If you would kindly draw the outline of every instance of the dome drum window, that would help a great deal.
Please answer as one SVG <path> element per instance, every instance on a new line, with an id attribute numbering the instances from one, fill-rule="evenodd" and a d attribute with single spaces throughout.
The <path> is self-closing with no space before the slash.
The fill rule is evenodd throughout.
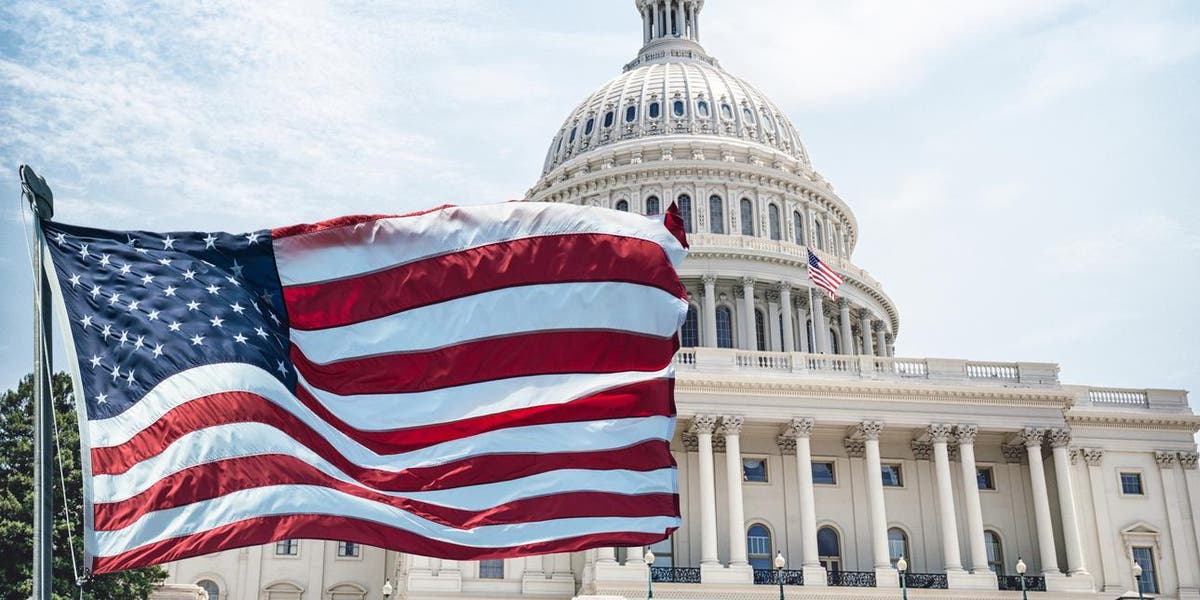
<path id="1" fill-rule="evenodd" d="M 645 215 L 658 215 L 661 211 L 660 201 L 658 197 L 654 195 L 647 197 L 645 204 Z"/>
<path id="2" fill-rule="evenodd" d="M 660 104 L 657 100 L 649 104 L 648 109 L 648 117 L 651 119 L 655 119 L 659 118 L 661 111 Z"/>

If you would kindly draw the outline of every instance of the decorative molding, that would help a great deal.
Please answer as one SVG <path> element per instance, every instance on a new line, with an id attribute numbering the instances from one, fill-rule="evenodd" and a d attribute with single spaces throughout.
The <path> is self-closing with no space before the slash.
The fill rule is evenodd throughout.
<path id="1" fill-rule="evenodd" d="M 1055 428 L 1049 430 L 1046 435 L 1050 445 L 1054 448 L 1063 448 L 1068 447 L 1072 439 L 1071 429 L 1067 428 Z"/>
<path id="2" fill-rule="evenodd" d="M 1082 448 L 1081 451 L 1085 463 L 1090 467 L 1096 467 L 1100 466 L 1104 455 L 1104 450 L 1097 448 Z"/>
<path id="3" fill-rule="evenodd" d="M 1156 462 L 1160 468 L 1168 468 L 1173 465 L 1177 457 L 1177 453 L 1173 451 L 1155 451 L 1154 454 Z"/>
<path id="4" fill-rule="evenodd" d="M 1040 448 L 1044 441 L 1046 430 L 1042 428 L 1031 428 L 1027 427 L 1017 434 L 1017 437 L 1026 448 L 1033 447 Z"/>
<path id="5" fill-rule="evenodd" d="M 929 461 L 932 459 L 933 447 L 931 443 L 918 441 L 911 441 L 911 449 L 915 460 L 922 461 Z"/>
<path id="6" fill-rule="evenodd" d="M 739 436 L 744 424 L 744 417 L 737 415 L 728 415 L 722 417 L 720 430 L 723 435 L 728 436 L 732 435 L 735 436 Z"/>
<path id="7" fill-rule="evenodd" d="M 698 436 L 688 433 L 681 434 L 681 442 L 686 452 L 698 452 L 699 448 L 699 441 Z"/>
<path id="8" fill-rule="evenodd" d="M 948 443 L 952 436 L 954 429 L 952 425 L 946 424 L 932 424 L 927 427 L 927 432 L 931 443 Z"/>
<path id="9" fill-rule="evenodd" d="M 788 292 L 792 289 L 793 285 L 790 281 L 785 280 L 778 283 L 778 288 L 781 293 Z"/>
<path id="10" fill-rule="evenodd" d="M 796 455 L 796 438 L 785 434 L 781 434 L 776 436 L 776 441 L 782 455 Z"/>
<path id="11" fill-rule="evenodd" d="M 753 288 L 757 282 L 756 278 L 752 276 L 744 276 L 741 278 L 741 282 L 743 289 L 748 287 Z"/>
<path id="12" fill-rule="evenodd" d="M 716 427 L 718 418 L 714 415 L 706 415 L 696 415 L 693 419 L 691 429 L 691 433 L 702 434 L 712 434 Z"/>
<path id="13" fill-rule="evenodd" d="M 872 420 L 868 421 L 863 421 L 855 426 L 857 432 L 864 440 L 878 440 L 884 425 L 882 421 Z"/>
<path id="14" fill-rule="evenodd" d="M 792 437 L 811 437 L 815 422 L 813 418 L 805 418 L 793 417 L 785 426 L 785 435 Z"/>
<path id="15" fill-rule="evenodd" d="M 865 441 L 861 439 L 845 438 L 843 441 L 847 455 L 852 458 L 863 458 L 865 454 Z"/>
<path id="16" fill-rule="evenodd" d="M 1001 446 L 1002 454 L 1006 463 L 1013 464 L 1019 464 L 1026 461 L 1027 457 L 1026 447 L 1022 445 L 1006 445 Z"/>
<path id="17" fill-rule="evenodd" d="M 715 285 L 717 281 L 717 275 L 710 273 L 706 273 L 701 276 L 701 280 L 703 284 L 708 285 L 710 284 Z"/>
<path id="18" fill-rule="evenodd" d="M 795 377 L 792 381 L 770 380 L 759 378 L 711 378 L 717 374 L 679 372 L 676 382 L 676 389 L 691 394 L 741 394 L 785 398 L 792 400 L 837 401 L 869 400 L 882 402 L 915 401 L 932 404 L 943 403 L 960 407 L 965 405 L 996 406 L 1011 408 L 1066 409 L 1074 400 L 1074 396 L 1060 389 L 1047 387 L 1005 387 L 932 385 L 918 386 L 879 380 L 819 381 L 804 377 Z"/>
<path id="19" fill-rule="evenodd" d="M 978 427 L 975 425 L 958 425 L 955 429 L 955 435 L 959 445 L 967 444 L 968 445 L 974 445 L 978 431 Z"/>
<path id="20" fill-rule="evenodd" d="M 774 303 L 778 304 L 780 300 L 780 294 L 777 290 L 767 289 L 764 294 L 766 299 L 768 303 Z"/>
<path id="21" fill-rule="evenodd" d="M 1194 452 L 1178 452 L 1178 459 L 1183 469 L 1188 470 L 1197 470 L 1200 459 L 1200 453 Z"/>

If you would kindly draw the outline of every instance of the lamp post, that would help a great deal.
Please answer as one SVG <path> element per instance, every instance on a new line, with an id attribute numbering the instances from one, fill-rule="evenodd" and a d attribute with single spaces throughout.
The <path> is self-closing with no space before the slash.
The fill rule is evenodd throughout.
<path id="1" fill-rule="evenodd" d="M 1135 560 L 1133 563 L 1133 574 L 1135 579 L 1139 600 L 1143 600 L 1144 598 L 1141 581 L 1143 570 L 1140 564 Z"/>
<path id="2" fill-rule="evenodd" d="M 389 599 L 393 592 L 393 588 L 389 578 L 385 582 L 382 588 L 382 594 L 385 600 Z"/>
<path id="3" fill-rule="evenodd" d="M 779 599 L 784 600 L 783 575 L 783 570 L 786 564 L 786 560 L 782 555 L 781 551 L 777 551 L 777 555 L 774 559 L 774 566 L 776 574 L 776 578 L 779 586 Z"/>
<path id="4" fill-rule="evenodd" d="M 644 561 L 647 566 L 648 600 L 653 598 L 652 583 L 652 566 L 655 560 L 655 556 L 649 547 L 648 547 L 643 557 Z"/>
<path id="5" fill-rule="evenodd" d="M 1025 578 L 1027 567 L 1026 563 L 1019 557 L 1016 566 L 1016 570 L 1018 574 L 1021 585 L 1022 596 L 1023 600 L 1028 600 Z"/>
<path id="6" fill-rule="evenodd" d="M 907 600 L 907 589 L 906 574 L 908 567 L 908 563 L 902 554 L 897 561 L 896 566 L 899 572 L 902 589 L 902 596 L 903 600 Z"/>

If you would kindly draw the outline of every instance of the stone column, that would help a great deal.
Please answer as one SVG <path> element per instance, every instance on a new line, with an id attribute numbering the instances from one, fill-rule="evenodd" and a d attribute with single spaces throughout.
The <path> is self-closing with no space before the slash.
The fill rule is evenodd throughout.
<path id="1" fill-rule="evenodd" d="M 715 290 L 716 276 L 713 274 L 704 274 L 702 277 L 704 298 L 703 296 L 704 326 L 704 345 L 707 347 L 718 347 L 716 320 L 716 294 Z"/>
<path id="2" fill-rule="evenodd" d="M 1079 449 L 1087 466 L 1094 519 L 1099 538 L 1099 551 L 1102 563 L 1103 581 L 1102 592 L 1118 592 L 1125 591 L 1121 584 L 1121 576 L 1124 572 L 1118 564 L 1119 559 L 1114 551 L 1115 543 L 1111 526 L 1108 502 L 1108 486 L 1101 470 L 1104 450 L 1095 448 Z"/>
<path id="3" fill-rule="evenodd" d="M 650 11 L 649 7 L 643 7 L 642 14 L 644 25 L 643 29 L 644 31 L 644 38 L 643 45 L 648 44 L 651 38 L 652 33 L 651 30 L 651 24 Z"/>
<path id="4" fill-rule="evenodd" d="M 683 37 L 685 24 L 683 18 L 683 9 L 681 1 L 675 5 L 674 15 L 675 21 L 675 37 Z"/>
<path id="5" fill-rule="evenodd" d="M 617 564 L 615 548 L 611 547 L 601 547 L 597 549 L 597 562 L 601 564 Z"/>
<path id="6" fill-rule="evenodd" d="M 890 561 L 887 532 L 888 526 L 882 482 L 882 469 L 879 442 L 879 438 L 883 425 L 882 421 L 863 421 L 857 427 L 857 432 L 864 440 L 865 475 L 869 508 L 874 567 L 878 587 L 898 587 L 898 577 Z"/>
<path id="7" fill-rule="evenodd" d="M 813 352 L 820 353 L 824 353 L 828 352 L 829 346 L 826 340 L 828 333 L 825 326 L 822 296 L 824 292 L 819 289 L 814 289 L 812 296 L 811 317 L 813 329 L 813 339 L 815 346 Z"/>
<path id="8" fill-rule="evenodd" d="M 1197 512 L 1200 505 L 1200 470 L 1197 465 L 1200 461 L 1200 454 L 1193 451 L 1178 452 L 1179 461 L 1183 470 L 1184 480 L 1188 493 L 1189 500 L 1193 510 L 1192 519 L 1194 547 L 1200 552 L 1200 516 Z"/>
<path id="9" fill-rule="evenodd" d="M 701 566 L 719 567 L 717 543 L 717 530 L 714 465 L 712 434 L 716 425 L 716 417 L 712 415 L 698 415 L 693 419 L 692 432 L 696 435 L 698 444 L 700 499 Z"/>
<path id="10" fill-rule="evenodd" d="M 867 355 L 873 355 L 875 352 L 872 334 L 872 318 L 870 313 L 865 308 L 859 312 L 860 322 L 860 328 L 862 335 L 862 343 L 863 353 Z"/>
<path id="11" fill-rule="evenodd" d="M 744 318 L 742 319 L 743 343 L 743 348 L 749 350 L 757 350 L 757 339 L 755 327 L 755 318 L 754 287 L 756 282 L 755 278 L 747 276 L 742 278 L 743 302 L 743 308 Z"/>
<path id="12" fill-rule="evenodd" d="M 785 352 L 796 352 L 795 338 L 792 315 L 793 308 L 791 296 L 791 290 L 792 284 L 787 281 L 781 281 L 779 287 L 783 334 L 783 345 L 782 350 Z"/>
<path id="13" fill-rule="evenodd" d="M 1163 483 L 1163 494 L 1167 511 L 1168 526 L 1171 532 L 1171 542 L 1179 585 L 1178 596 L 1182 598 L 1193 598 L 1200 595 L 1197 583 L 1196 565 L 1198 559 L 1192 555 L 1186 539 L 1182 532 L 1185 531 L 1183 514 L 1180 505 L 1180 494 L 1176 479 L 1175 463 L 1177 458 L 1177 451 L 1156 451 L 1155 456 Z"/>
<path id="14" fill-rule="evenodd" d="M 806 353 L 814 351 L 810 347 L 808 337 L 808 325 L 809 315 L 808 298 L 806 293 L 797 298 L 798 310 L 798 316 L 799 326 L 796 328 L 799 330 L 798 351 Z"/>
<path id="15" fill-rule="evenodd" d="M 840 330 L 842 341 L 841 354 L 852 355 L 854 344 L 851 330 L 850 313 L 850 303 L 847 298 L 843 297 L 838 299 L 839 309 L 839 318 Z"/>
<path id="16" fill-rule="evenodd" d="M 888 332 L 885 336 L 887 348 L 887 356 L 894 357 L 895 348 L 894 347 L 894 335 Z"/>
<path id="17" fill-rule="evenodd" d="M 1049 431 L 1048 437 L 1051 443 L 1055 469 L 1068 571 L 1071 576 L 1088 574 L 1083 558 L 1082 545 L 1075 504 L 1075 498 L 1071 476 L 1071 464 L 1068 449 L 1071 439 L 1071 431 L 1065 427 Z"/>
<path id="18" fill-rule="evenodd" d="M 812 461 L 810 440 L 814 425 L 814 420 L 810 418 L 793 418 L 788 422 L 785 435 L 794 439 L 797 464 L 797 475 L 800 510 L 801 564 L 807 586 L 825 586 L 827 581 L 824 569 L 820 564 L 817 543 L 817 524 L 815 510 L 814 486 L 812 476 Z"/>
<path id="19" fill-rule="evenodd" d="M 876 356 L 884 357 L 888 356 L 888 352 L 886 344 L 886 324 L 881 320 L 879 321 L 874 321 L 875 337 L 876 346 L 875 353 Z"/>
<path id="20" fill-rule="evenodd" d="M 933 449 L 938 496 L 937 495 L 945 572 L 949 573 L 962 573 L 962 571 L 956 522 L 957 516 L 955 509 L 948 450 L 947 445 L 953 433 L 953 426 L 944 424 L 933 424 L 928 427 L 928 432 Z"/>
<path id="21" fill-rule="evenodd" d="M 724 416 L 721 421 L 721 430 L 725 438 L 727 482 L 730 568 L 748 567 L 746 540 L 744 528 L 744 516 L 742 486 L 743 482 L 743 467 L 740 452 L 740 432 L 745 421 L 742 416 Z"/>
<path id="22" fill-rule="evenodd" d="M 1045 431 L 1039 428 L 1025 428 L 1020 434 L 1020 439 L 1026 448 L 1035 513 L 1035 526 L 1037 530 L 1040 557 L 1043 571 L 1043 575 L 1052 576 L 1060 575 L 1057 558 L 1049 499 L 1041 453 L 1041 449 Z"/>
<path id="23" fill-rule="evenodd" d="M 964 500 L 966 507 L 970 563 L 971 571 L 978 576 L 986 576 L 992 581 L 988 583 L 995 583 L 995 574 L 989 570 L 988 564 L 977 472 L 974 448 L 978 428 L 974 425 L 961 425 L 956 428 L 956 437 L 958 442 L 964 489 Z"/>

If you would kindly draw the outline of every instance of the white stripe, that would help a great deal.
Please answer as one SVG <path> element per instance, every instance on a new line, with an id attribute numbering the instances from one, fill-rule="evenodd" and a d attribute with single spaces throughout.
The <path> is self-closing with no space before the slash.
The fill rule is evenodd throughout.
<path id="1" fill-rule="evenodd" d="M 512 453 L 539 454 L 612 450 L 627 447 L 648 440 L 669 440 L 673 434 L 674 417 L 653 416 L 636 418 L 537 425 L 492 431 L 395 455 L 379 455 L 337 432 L 323 436 L 342 457 L 360 467 L 395 473 L 407 469 L 433 466 L 482 455 Z M 278 429 L 261 423 L 248 422 L 222 425 L 197 430 L 182 436 L 160 453 L 136 464 L 122 474 L 94 476 L 97 497 L 126 498 L 146 490 L 161 478 L 190 467 L 230 458 L 275 454 L 292 456 L 314 465 L 323 461 L 318 454 Z"/>
<path id="2" fill-rule="evenodd" d="M 329 329 L 307 331 L 291 329 L 291 338 L 309 360 L 321 364 L 353 358 L 442 348 L 465 342 L 529 332 L 561 330 L 615 330 L 661 337 L 673 336 L 687 314 L 687 302 L 657 288 L 621 282 L 588 282 L 534 285 L 500 289 L 409 310 L 372 320 Z"/>
<path id="3" fill-rule="evenodd" d="M 321 403 L 353 427 L 367 431 L 396 429 L 434 424 L 526 407 L 563 403 L 607 389 L 641 381 L 674 377 L 674 367 L 669 367 L 661 371 L 590 374 L 543 375 L 496 380 L 424 392 L 370 395 L 340 396 L 305 386 Z M 108 447 L 122 444 L 173 409 L 204 396 L 225 392 L 249 392 L 258 394 L 315 427 L 322 421 L 306 407 L 273 375 L 256 366 L 243 363 L 217 363 L 185 370 L 160 382 L 138 402 L 120 414 L 105 419 L 85 420 L 92 438 L 90 447 Z"/>
<path id="4" fill-rule="evenodd" d="M 525 408 L 563 404 L 607 390 L 639 382 L 674 378 L 674 366 L 658 371 L 636 371 L 593 374 L 579 373 L 518 377 L 488 381 L 422 392 L 387 394 L 339 395 L 315 388 L 299 374 L 299 384 L 335 415 L 353 428 L 364 431 L 381 431 L 417 427 L 478 417 Z"/>
<path id="5" fill-rule="evenodd" d="M 655 494 L 677 494 L 676 468 L 671 467 L 645 472 L 626 470 L 595 470 L 567 469 L 552 471 L 517 479 L 493 483 L 457 488 L 400 494 L 389 494 L 465 510 L 483 510 L 517 500 L 549 495 L 574 492 L 603 492 L 630 495 Z"/>
<path id="6" fill-rule="evenodd" d="M 430 521 L 403 510 L 319 486 L 286 485 L 243 490 L 210 500 L 147 514 L 128 527 L 118 530 L 97 532 L 99 556 L 112 556 L 144 545 L 205 531 L 235 522 L 259 517 L 304 514 L 357 518 L 408 531 L 429 539 L 479 548 L 498 548 L 608 532 L 664 533 L 667 529 L 680 526 L 680 519 L 672 517 L 584 517 L 499 525 L 487 525 L 469 529 L 458 529 Z"/>
<path id="7" fill-rule="evenodd" d="M 665 226 L 661 216 L 650 217 L 619 211 L 561 203 L 510 202 L 501 204 L 452 207 L 416 216 L 387 218 L 273 240 L 275 257 L 282 283 L 287 286 L 337 279 L 372 272 L 421 259 L 508 240 L 568 233 L 609 234 L 647 240 L 663 247 L 672 264 L 679 266 L 687 252 Z"/>

